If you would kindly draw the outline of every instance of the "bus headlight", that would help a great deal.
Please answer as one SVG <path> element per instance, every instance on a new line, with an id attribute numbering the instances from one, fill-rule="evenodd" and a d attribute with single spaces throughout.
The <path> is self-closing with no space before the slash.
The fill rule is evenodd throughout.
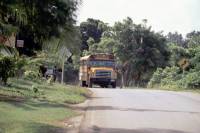
<path id="1" fill-rule="evenodd" d="M 116 81 L 112 79 L 111 82 L 115 82 Z"/>

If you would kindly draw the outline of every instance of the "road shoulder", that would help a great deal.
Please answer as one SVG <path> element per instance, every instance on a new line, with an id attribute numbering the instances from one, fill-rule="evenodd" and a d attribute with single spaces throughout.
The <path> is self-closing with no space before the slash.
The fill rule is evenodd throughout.
<path id="1" fill-rule="evenodd" d="M 79 115 L 70 119 L 64 123 L 69 129 L 68 133 L 78 133 L 80 132 L 80 128 L 84 119 L 86 114 L 87 108 L 89 105 L 90 99 L 87 100 L 83 103 L 75 105 L 69 105 L 69 107 L 76 111 L 76 113 L 77 111 Z"/>

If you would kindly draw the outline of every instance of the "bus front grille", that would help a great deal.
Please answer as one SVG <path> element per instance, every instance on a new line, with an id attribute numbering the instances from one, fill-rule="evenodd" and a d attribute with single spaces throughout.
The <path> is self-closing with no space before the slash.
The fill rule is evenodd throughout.
<path id="1" fill-rule="evenodd" d="M 96 71 L 96 77 L 111 77 L 111 71 Z"/>

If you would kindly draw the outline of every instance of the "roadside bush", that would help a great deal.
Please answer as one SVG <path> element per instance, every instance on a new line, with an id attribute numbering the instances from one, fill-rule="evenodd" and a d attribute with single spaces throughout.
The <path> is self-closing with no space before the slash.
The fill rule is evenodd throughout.
<path id="1" fill-rule="evenodd" d="M 150 88 L 155 86 L 161 83 L 161 79 L 163 78 L 163 73 L 162 75 L 163 69 L 162 68 L 158 68 L 154 74 L 153 75 L 151 79 L 148 84 L 148 88 L 149 86 Z"/>
<path id="2" fill-rule="evenodd" d="M 200 87 L 200 71 L 195 71 L 197 70 L 193 69 L 189 71 L 183 71 L 185 72 L 180 71 L 180 68 L 176 67 L 172 67 L 170 68 L 168 67 L 164 69 L 158 69 L 153 75 L 153 76 L 148 84 L 148 87 L 152 88 L 155 87 L 166 88 L 171 89 L 169 88 L 180 89 L 199 89 Z"/>
<path id="3" fill-rule="evenodd" d="M 200 88 L 200 75 L 199 77 L 200 73 L 200 72 L 191 72 L 189 73 L 183 77 L 183 78 L 180 83 L 181 87 L 187 89 L 195 89 Z"/>
<path id="4" fill-rule="evenodd" d="M 27 64 L 27 62 L 25 58 L 23 57 L 19 57 L 14 60 L 16 60 L 15 63 L 15 72 L 17 77 L 22 77 L 25 70 L 25 68 L 24 68 Z"/>
<path id="5" fill-rule="evenodd" d="M 174 66 L 172 67 L 166 67 L 163 71 L 162 73 L 163 77 L 161 79 L 161 85 L 163 86 L 171 84 L 171 85 L 175 85 L 176 83 L 176 81 L 180 80 L 181 76 L 180 73 L 181 75 L 181 71 L 179 67 Z"/>
<path id="6" fill-rule="evenodd" d="M 38 89 L 37 85 L 33 85 L 32 84 L 31 89 L 34 93 L 38 93 L 39 91 L 39 87 Z"/>
<path id="7" fill-rule="evenodd" d="M 194 48 L 186 49 L 174 47 L 175 52 L 170 56 L 172 56 L 171 59 L 173 59 L 174 63 L 171 64 L 174 66 L 170 67 L 166 67 L 165 69 L 158 69 L 153 75 L 149 83 L 149 87 L 157 87 L 166 88 L 171 89 L 169 88 L 184 89 L 199 89 L 200 87 L 200 62 L 200 47 L 196 47 L 194 50 Z M 188 59 L 189 65 L 188 69 L 182 69 L 176 66 L 175 66 L 177 61 L 184 57 L 187 57 Z"/>
<path id="8" fill-rule="evenodd" d="M 39 78 L 40 76 L 39 70 L 38 72 L 34 71 L 27 70 L 29 71 L 25 71 L 24 76 L 25 79 L 30 80 L 35 80 Z"/>
<path id="9" fill-rule="evenodd" d="M 13 57 L 4 56 L 0 56 L 0 80 L 4 83 L 2 84 L 7 84 L 7 81 L 9 77 L 13 77 L 15 73 L 15 61 Z"/>
<path id="10" fill-rule="evenodd" d="M 191 66 L 194 70 L 199 71 L 200 71 L 200 48 L 196 48 L 198 49 L 192 51 L 192 50 L 190 51 L 194 53 L 192 53 L 193 57 L 190 59 L 191 65 Z"/>
<path id="11" fill-rule="evenodd" d="M 40 73 L 40 66 L 42 66 L 44 62 L 44 60 L 46 59 L 37 57 L 34 57 L 30 58 L 26 58 L 26 59 L 24 62 L 22 59 L 19 65 L 24 65 L 24 70 L 25 70 L 24 74 L 24 78 L 28 80 L 36 80 L 34 81 L 39 80 L 43 79 L 40 77 L 42 77 L 42 73 Z"/>
<path id="12" fill-rule="evenodd" d="M 180 46 L 175 45 L 171 45 L 170 44 L 169 49 L 171 53 L 170 58 L 170 65 L 173 66 L 178 66 L 179 64 L 178 63 L 181 59 L 186 58 L 188 58 L 190 55 L 189 51 L 187 50 L 189 49 L 186 49 Z"/>
<path id="13" fill-rule="evenodd" d="M 148 87 L 166 86 L 167 85 L 176 85 L 176 81 L 180 80 L 181 78 L 181 71 L 179 67 L 173 66 L 175 67 L 167 67 L 164 69 L 158 68 L 156 72 L 153 75 L 149 83 L 148 82 Z"/>

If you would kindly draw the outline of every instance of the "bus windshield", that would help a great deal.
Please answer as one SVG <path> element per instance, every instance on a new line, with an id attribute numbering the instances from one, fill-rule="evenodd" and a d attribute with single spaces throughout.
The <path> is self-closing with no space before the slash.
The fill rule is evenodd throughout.
<path id="1" fill-rule="evenodd" d="M 90 66 L 95 67 L 114 67 L 115 65 L 114 61 L 90 61 L 89 64 Z"/>

